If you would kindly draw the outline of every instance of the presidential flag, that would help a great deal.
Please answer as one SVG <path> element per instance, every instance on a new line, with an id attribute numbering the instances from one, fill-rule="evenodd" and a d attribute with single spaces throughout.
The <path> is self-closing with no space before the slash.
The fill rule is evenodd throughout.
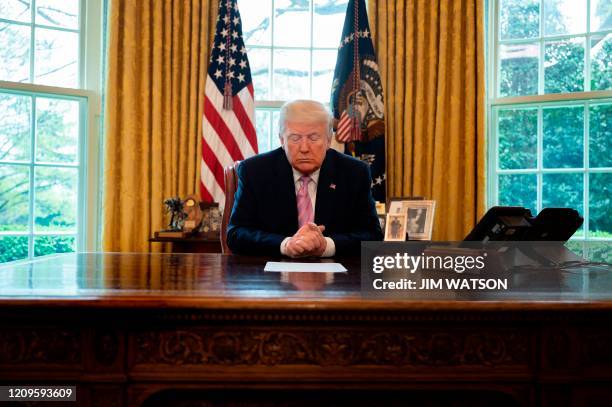
<path id="1" fill-rule="evenodd" d="M 384 113 L 383 90 L 376 57 L 372 41 L 364 0 L 350 0 L 348 6 L 338 53 L 331 93 L 331 105 L 333 110 L 337 141 L 344 143 L 345 152 L 369 164 L 372 175 L 372 191 L 375 201 L 386 202 L 386 170 L 385 166 Z"/>
<path id="2" fill-rule="evenodd" d="M 220 0 L 219 9 L 214 40 L 205 88 L 203 127 L 200 194 L 203 201 L 219 203 L 219 207 L 223 208 L 225 200 L 223 168 L 235 161 L 244 159 L 257 154 L 257 141 L 255 128 L 254 101 L 254 91 L 246 49 L 243 41 L 240 15 L 238 9 L 237 0 Z"/>

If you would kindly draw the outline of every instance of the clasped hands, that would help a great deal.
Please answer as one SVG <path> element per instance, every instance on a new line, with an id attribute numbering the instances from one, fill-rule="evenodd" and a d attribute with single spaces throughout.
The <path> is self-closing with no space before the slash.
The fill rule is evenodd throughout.
<path id="1" fill-rule="evenodd" d="M 307 223 L 302 226 L 288 241 L 285 248 L 288 256 L 293 258 L 298 257 L 317 256 L 321 256 L 324 252 L 327 246 L 327 242 L 322 233 L 325 229 L 325 226 L 312 223 Z"/>

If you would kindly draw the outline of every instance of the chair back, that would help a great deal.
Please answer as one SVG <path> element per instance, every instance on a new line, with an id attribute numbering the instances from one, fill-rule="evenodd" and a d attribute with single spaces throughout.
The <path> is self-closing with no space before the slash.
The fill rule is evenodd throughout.
<path id="1" fill-rule="evenodd" d="M 234 201 L 234 197 L 237 186 L 237 174 L 236 169 L 240 162 L 241 161 L 237 161 L 232 164 L 225 167 L 224 170 L 225 196 L 225 202 L 223 211 L 220 235 L 222 253 L 227 254 L 232 254 L 227 244 L 227 229 Z"/>

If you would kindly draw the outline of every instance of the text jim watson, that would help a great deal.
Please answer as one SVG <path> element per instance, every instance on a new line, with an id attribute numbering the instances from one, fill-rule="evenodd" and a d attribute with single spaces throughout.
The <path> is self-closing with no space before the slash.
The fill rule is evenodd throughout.
<path id="1" fill-rule="evenodd" d="M 373 288 L 379 290 L 395 289 L 404 290 L 434 290 L 438 289 L 459 290 L 508 290 L 508 283 L 507 279 L 502 279 L 464 278 L 454 278 L 424 279 L 420 280 L 420 285 L 414 280 L 406 278 L 402 278 L 395 281 L 385 281 L 381 279 L 377 279 L 373 280 Z"/>

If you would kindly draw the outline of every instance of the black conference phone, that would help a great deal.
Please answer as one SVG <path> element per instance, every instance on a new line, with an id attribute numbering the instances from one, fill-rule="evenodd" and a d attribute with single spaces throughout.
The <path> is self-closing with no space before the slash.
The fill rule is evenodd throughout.
<path id="1" fill-rule="evenodd" d="M 521 207 L 507 207 L 497 206 L 490 208 L 469 234 L 465 237 L 464 241 L 477 241 L 481 242 L 494 241 L 552 241 L 565 242 L 579 229 L 584 220 L 575 209 L 567 208 L 544 208 L 535 218 L 529 209 Z"/>

